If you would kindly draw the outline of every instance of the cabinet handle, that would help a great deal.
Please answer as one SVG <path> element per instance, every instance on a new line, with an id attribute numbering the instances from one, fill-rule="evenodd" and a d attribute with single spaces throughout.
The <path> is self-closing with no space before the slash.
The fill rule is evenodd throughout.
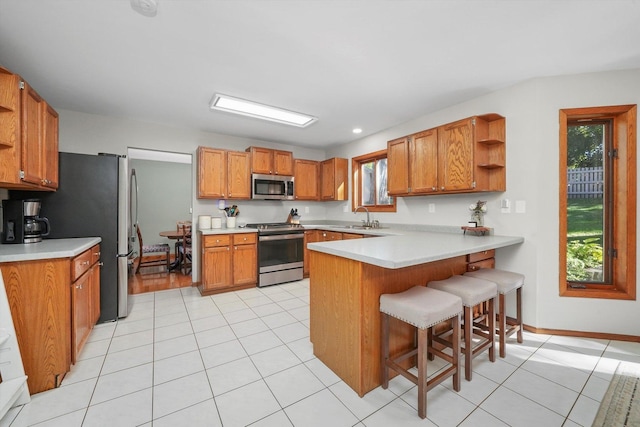
<path id="1" fill-rule="evenodd" d="M 102 262 L 98 262 L 99 267 L 100 266 L 104 266 L 104 263 Z"/>

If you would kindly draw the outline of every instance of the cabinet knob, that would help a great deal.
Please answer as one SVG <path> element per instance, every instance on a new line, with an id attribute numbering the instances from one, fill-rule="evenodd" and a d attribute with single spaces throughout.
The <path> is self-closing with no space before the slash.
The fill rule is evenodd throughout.
<path id="1" fill-rule="evenodd" d="M 434 185 L 432 188 L 432 191 L 436 191 L 436 187 Z"/>
<path id="2" fill-rule="evenodd" d="M 441 190 L 445 190 L 445 187 L 443 186 L 442 185 Z"/>
<path id="3" fill-rule="evenodd" d="M 82 265 L 89 265 L 90 263 L 90 261 L 86 261 L 82 262 Z"/>

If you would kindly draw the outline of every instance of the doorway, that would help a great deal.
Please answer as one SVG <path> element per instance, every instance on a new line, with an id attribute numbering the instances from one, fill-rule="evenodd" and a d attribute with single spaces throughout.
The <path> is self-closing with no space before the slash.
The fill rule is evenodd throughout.
<path id="1" fill-rule="evenodd" d="M 133 294 L 186 286 L 190 286 L 192 282 L 190 271 L 182 272 L 180 268 L 173 268 L 168 273 L 164 262 L 154 266 L 142 266 L 136 274 L 140 253 L 140 244 L 137 238 L 136 227 L 140 229 L 144 245 L 169 245 L 170 262 L 175 266 L 177 251 L 177 239 L 164 237 L 159 233 L 170 231 L 177 231 L 177 222 L 192 221 L 192 154 L 133 148 L 129 148 L 127 156 L 130 181 L 130 195 L 129 236 L 135 255 L 129 280 L 129 293 Z M 160 259 L 165 256 L 159 254 Z"/>

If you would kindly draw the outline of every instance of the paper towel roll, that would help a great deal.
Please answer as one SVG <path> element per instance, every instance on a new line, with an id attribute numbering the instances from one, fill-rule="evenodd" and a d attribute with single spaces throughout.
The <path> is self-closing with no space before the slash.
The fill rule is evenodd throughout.
<path id="1" fill-rule="evenodd" d="M 212 220 L 211 216 L 207 215 L 202 215 L 198 216 L 198 228 L 202 230 L 205 229 L 210 229 L 212 225 Z"/>

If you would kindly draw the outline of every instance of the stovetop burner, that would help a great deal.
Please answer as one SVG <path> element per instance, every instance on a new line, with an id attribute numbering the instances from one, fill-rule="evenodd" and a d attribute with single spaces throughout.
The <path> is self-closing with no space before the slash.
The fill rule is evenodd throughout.
<path id="1" fill-rule="evenodd" d="M 303 231 L 304 227 L 300 224 L 295 224 L 283 222 L 284 223 L 255 223 L 246 225 L 247 228 L 253 228 L 258 229 L 259 232 L 282 231 Z"/>

